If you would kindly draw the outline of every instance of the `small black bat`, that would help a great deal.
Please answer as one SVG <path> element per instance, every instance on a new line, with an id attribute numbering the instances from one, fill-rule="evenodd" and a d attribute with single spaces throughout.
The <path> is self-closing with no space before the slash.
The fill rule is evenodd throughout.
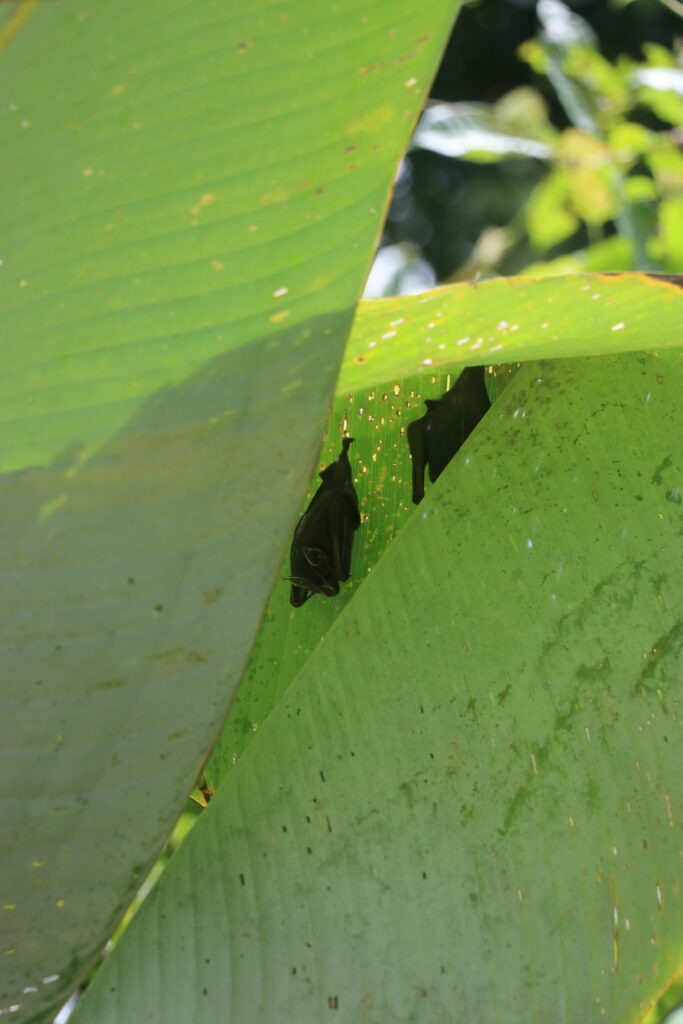
<path id="1" fill-rule="evenodd" d="M 361 524 L 358 499 L 354 486 L 347 450 L 354 439 L 346 436 L 342 441 L 342 450 L 338 458 L 319 473 L 322 482 L 295 529 L 290 552 L 291 574 L 287 579 L 291 582 L 290 602 L 295 607 L 300 607 L 315 593 L 331 597 L 339 593 L 339 583 L 349 578 L 354 533 Z"/>
<path id="2" fill-rule="evenodd" d="M 485 384 L 483 366 L 465 367 L 453 387 L 437 400 L 426 399 L 427 412 L 420 418 L 410 423 L 407 428 L 407 438 L 412 458 L 412 502 L 418 504 L 424 496 L 424 477 L 425 467 L 429 468 L 429 479 L 433 484 L 490 407 L 490 402 Z"/>

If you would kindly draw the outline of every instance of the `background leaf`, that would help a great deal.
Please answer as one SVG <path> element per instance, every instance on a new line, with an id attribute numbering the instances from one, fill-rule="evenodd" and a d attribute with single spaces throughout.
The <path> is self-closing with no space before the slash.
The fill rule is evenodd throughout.
<path id="1" fill-rule="evenodd" d="M 169 831 L 222 719 L 248 655 L 278 562 L 319 446 L 340 354 L 381 224 L 391 180 L 439 58 L 455 9 L 444 1 L 319 8 L 294 0 L 276 7 L 261 0 L 244 9 L 190 3 L 79 6 L 66 1 L 27 8 L 17 34 L 3 36 L 0 75 L 7 102 L 0 114 L 2 257 L 0 295 L 3 372 L 0 378 L 0 546 L 3 572 L 2 641 L 6 652 L 0 700 L 4 956 L 0 1008 L 18 1021 L 44 1017 L 70 990 L 103 945 Z"/>
<path id="2" fill-rule="evenodd" d="M 680 957 L 679 815 L 681 617 L 681 459 L 677 433 L 682 355 L 641 354 L 524 366 L 412 516 L 272 713 L 97 976 L 75 1017 L 79 1024 L 151 1019 L 317 1021 L 334 1009 L 341 1020 L 428 1021 L 452 1019 L 528 1021 L 635 1020 L 671 979 Z"/>
<path id="3" fill-rule="evenodd" d="M 552 151 L 542 127 L 531 130 L 525 125 L 518 125 L 513 117 L 505 116 L 504 111 L 491 109 L 481 104 L 442 104 L 433 104 L 424 111 L 413 137 L 413 145 L 450 157 L 458 157 L 485 162 L 511 156 L 525 156 L 537 159 L 549 159 Z"/>

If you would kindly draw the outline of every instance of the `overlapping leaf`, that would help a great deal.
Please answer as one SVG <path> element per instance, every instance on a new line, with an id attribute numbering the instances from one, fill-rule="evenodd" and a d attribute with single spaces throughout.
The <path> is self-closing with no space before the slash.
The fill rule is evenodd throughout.
<path id="1" fill-rule="evenodd" d="M 0 1009 L 19 1021 L 42 1016 L 61 999 L 99 950 L 161 844 L 220 723 L 248 655 L 281 553 L 316 456 L 343 345 L 376 240 L 393 175 L 453 19 L 453 4 L 435 0 L 422 5 L 373 3 L 318 7 L 296 0 L 213 7 L 198 3 L 78 6 L 65 2 L 29 6 L 2 40 L 0 314 L 0 554 L 3 578 L 2 641 L 6 653 L 0 694 L 2 810 L 3 965 Z"/>
<path id="2" fill-rule="evenodd" d="M 581 274 L 540 280 L 512 278 L 443 287 L 423 294 L 361 302 L 336 388 L 339 394 L 427 369 L 467 364 L 602 354 L 649 349 L 662 349 L 681 345 L 683 336 L 683 277 L 630 273 L 622 274 Z"/>
<path id="3" fill-rule="evenodd" d="M 335 1011 L 340 1019 L 518 1021 L 637 1020 L 670 980 L 680 960 L 679 814 L 681 663 L 681 498 L 683 475 L 678 438 L 681 356 L 642 354 L 524 366 L 378 562 L 258 733 L 102 970 L 76 1016 L 79 1024 L 149 1019 L 317 1021 Z"/>

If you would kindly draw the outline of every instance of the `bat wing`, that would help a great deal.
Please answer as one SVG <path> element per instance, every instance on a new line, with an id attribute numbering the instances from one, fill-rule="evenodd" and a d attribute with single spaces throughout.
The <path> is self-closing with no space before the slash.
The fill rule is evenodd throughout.
<path id="1" fill-rule="evenodd" d="M 290 601 L 295 606 L 300 606 L 314 593 L 334 597 L 339 591 L 339 583 L 349 578 L 354 530 L 361 524 L 357 502 L 344 492 L 332 489 L 322 490 L 301 519 L 295 531 L 290 554 L 291 564 L 291 586 Z"/>
<path id="2" fill-rule="evenodd" d="M 453 387 L 438 400 L 426 400 L 427 412 L 422 418 L 409 424 L 407 430 L 408 442 L 413 460 L 413 502 L 417 504 L 424 495 L 424 469 L 428 468 L 430 482 L 435 482 L 489 408 L 490 403 L 486 389 L 483 366 L 464 368 Z"/>
<path id="3" fill-rule="evenodd" d="M 407 425 L 407 439 L 412 461 L 412 502 L 418 505 L 424 496 L 424 475 L 428 460 L 428 444 L 427 440 L 428 422 L 429 413 Z"/>
<path id="4" fill-rule="evenodd" d="M 337 492 L 335 501 L 330 510 L 330 527 L 332 546 L 332 568 L 337 580 L 344 581 L 348 579 L 351 573 L 351 561 L 353 542 L 353 535 L 360 525 L 360 515 L 355 492 L 351 495 L 346 492 L 341 493 Z"/>

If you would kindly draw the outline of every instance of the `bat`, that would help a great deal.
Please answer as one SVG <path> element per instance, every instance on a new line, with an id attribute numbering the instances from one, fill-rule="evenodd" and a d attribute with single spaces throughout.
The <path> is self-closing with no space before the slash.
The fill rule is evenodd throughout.
<path id="1" fill-rule="evenodd" d="M 425 401 L 427 412 L 420 418 L 410 423 L 407 429 L 407 438 L 412 460 L 412 502 L 418 504 L 424 496 L 424 475 L 426 466 L 429 471 L 429 479 L 433 484 L 490 407 L 490 402 L 485 384 L 483 365 L 464 369 L 451 389 L 438 399 Z"/>
<path id="2" fill-rule="evenodd" d="M 319 473 L 322 481 L 295 529 L 290 550 L 291 575 L 287 579 L 291 582 L 290 601 L 294 607 L 300 607 L 315 593 L 331 597 L 339 593 L 339 583 L 349 578 L 354 533 L 361 524 L 357 493 L 354 486 L 347 450 L 354 439 L 346 436 L 342 441 L 342 450 L 338 458 Z"/>

